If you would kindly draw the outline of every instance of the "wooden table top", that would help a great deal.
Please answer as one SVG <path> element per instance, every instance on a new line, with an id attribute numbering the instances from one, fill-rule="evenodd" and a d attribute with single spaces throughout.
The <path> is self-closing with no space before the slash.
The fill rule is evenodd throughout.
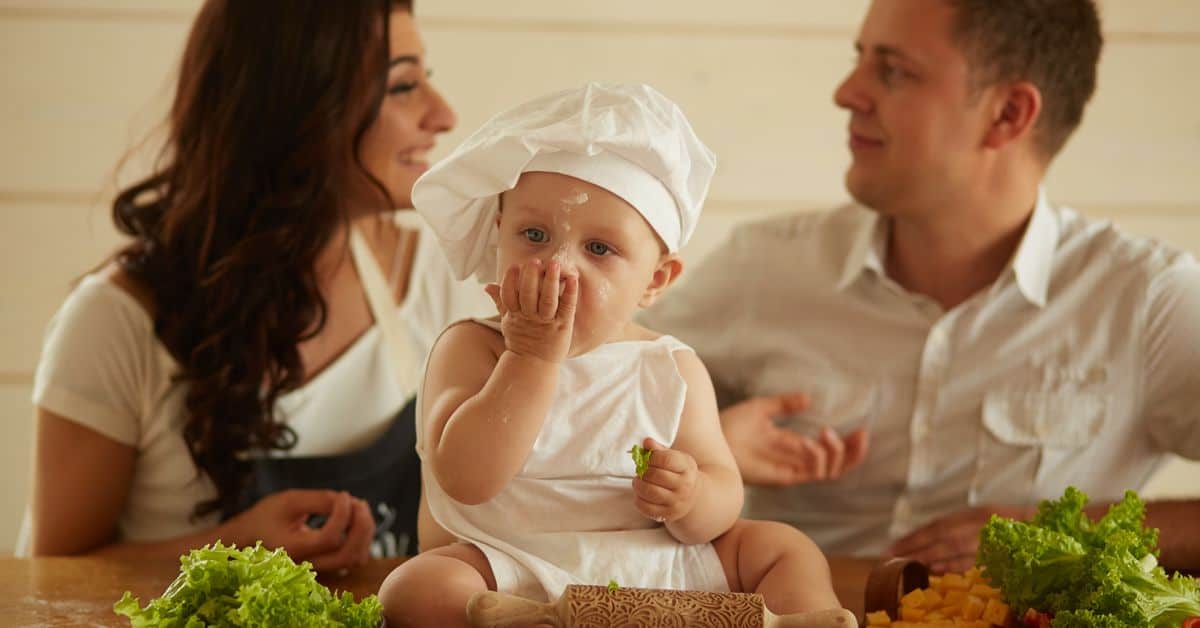
<path id="1" fill-rule="evenodd" d="M 112 607 L 127 589 L 137 596 L 142 606 L 162 593 L 178 574 L 179 561 L 136 561 L 81 557 L 77 558 L 38 558 L 32 559 L 0 558 L 0 624 L 18 626 L 128 626 L 128 620 L 112 613 Z M 830 562 L 835 590 L 844 605 L 861 617 L 867 577 L 876 561 L 865 559 L 831 557 Z M 342 577 L 321 577 L 320 581 L 331 589 L 351 591 L 358 598 L 375 593 L 385 576 L 404 559 L 382 559 L 372 561 Z"/>

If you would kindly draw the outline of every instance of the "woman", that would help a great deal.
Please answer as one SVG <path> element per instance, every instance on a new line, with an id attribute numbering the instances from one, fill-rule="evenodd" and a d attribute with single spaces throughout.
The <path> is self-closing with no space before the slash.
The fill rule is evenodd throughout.
<path id="1" fill-rule="evenodd" d="M 35 384 L 37 436 L 30 550 L 36 555 L 96 554 L 172 557 L 213 540 L 280 547 L 323 570 L 346 568 L 376 554 L 408 551 L 417 514 L 410 398 L 421 361 L 436 333 L 451 320 L 492 310 L 478 286 L 455 286 L 432 238 L 422 238 L 420 222 L 392 220 L 386 209 L 411 207 L 410 192 L 438 135 L 455 125 L 454 113 L 429 83 L 421 44 L 408 1 L 209 0 L 199 12 L 184 53 L 163 158 L 153 175 L 117 195 L 113 220 L 133 241 L 78 285 L 49 326 Z M 286 489 L 291 484 L 327 489 Z"/>

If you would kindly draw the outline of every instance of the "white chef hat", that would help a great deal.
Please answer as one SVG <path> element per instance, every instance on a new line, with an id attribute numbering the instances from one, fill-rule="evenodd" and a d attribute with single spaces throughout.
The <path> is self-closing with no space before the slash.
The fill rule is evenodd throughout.
<path id="1" fill-rule="evenodd" d="M 692 235 L 715 168 L 715 155 L 701 142 L 678 106 L 647 84 L 590 84 L 544 96 L 495 116 L 416 181 L 412 196 L 415 207 L 435 231 L 455 275 L 462 280 L 474 273 L 481 281 L 495 281 L 497 236 L 496 223 L 500 194 L 514 187 L 522 173 L 532 171 L 561 173 L 583 180 L 613 192 L 640 212 L 671 252 L 679 251 Z"/>

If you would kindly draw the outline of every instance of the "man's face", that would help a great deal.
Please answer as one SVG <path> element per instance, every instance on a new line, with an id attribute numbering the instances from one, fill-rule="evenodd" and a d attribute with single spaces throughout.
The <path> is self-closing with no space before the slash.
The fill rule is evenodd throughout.
<path id="1" fill-rule="evenodd" d="M 862 25 L 856 45 L 858 57 L 854 68 L 835 92 L 835 103 L 850 112 L 849 145 L 854 159 L 846 174 L 846 186 L 853 197 L 863 204 L 888 215 L 921 215 L 954 202 L 979 172 L 981 143 L 991 122 L 982 98 L 972 96 L 967 59 L 952 39 L 954 12 L 945 0 L 874 0 Z"/>

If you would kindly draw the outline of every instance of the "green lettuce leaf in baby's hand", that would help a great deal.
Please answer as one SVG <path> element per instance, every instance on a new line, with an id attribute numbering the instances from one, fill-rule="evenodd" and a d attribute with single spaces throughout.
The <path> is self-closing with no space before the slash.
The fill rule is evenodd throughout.
<path id="1" fill-rule="evenodd" d="M 376 628 L 381 624 L 382 606 L 375 596 L 369 596 L 356 603 L 350 593 L 344 592 L 338 598 L 317 580 L 309 562 L 296 565 L 282 549 L 268 550 L 259 544 L 241 549 L 218 542 L 181 556 L 181 573 L 162 595 L 143 608 L 128 590 L 113 608 L 115 613 L 129 618 L 133 627 L 200 628 L 207 626 L 303 626 Z"/>
<path id="2" fill-rule="evenodd" d="M 648 469 L 651 454 L 651 450 L 645 448 L 639 445 L 635 444 L 629 451 L 635 464 L 636 474 L 639 478 L 643 477 Z"/>

